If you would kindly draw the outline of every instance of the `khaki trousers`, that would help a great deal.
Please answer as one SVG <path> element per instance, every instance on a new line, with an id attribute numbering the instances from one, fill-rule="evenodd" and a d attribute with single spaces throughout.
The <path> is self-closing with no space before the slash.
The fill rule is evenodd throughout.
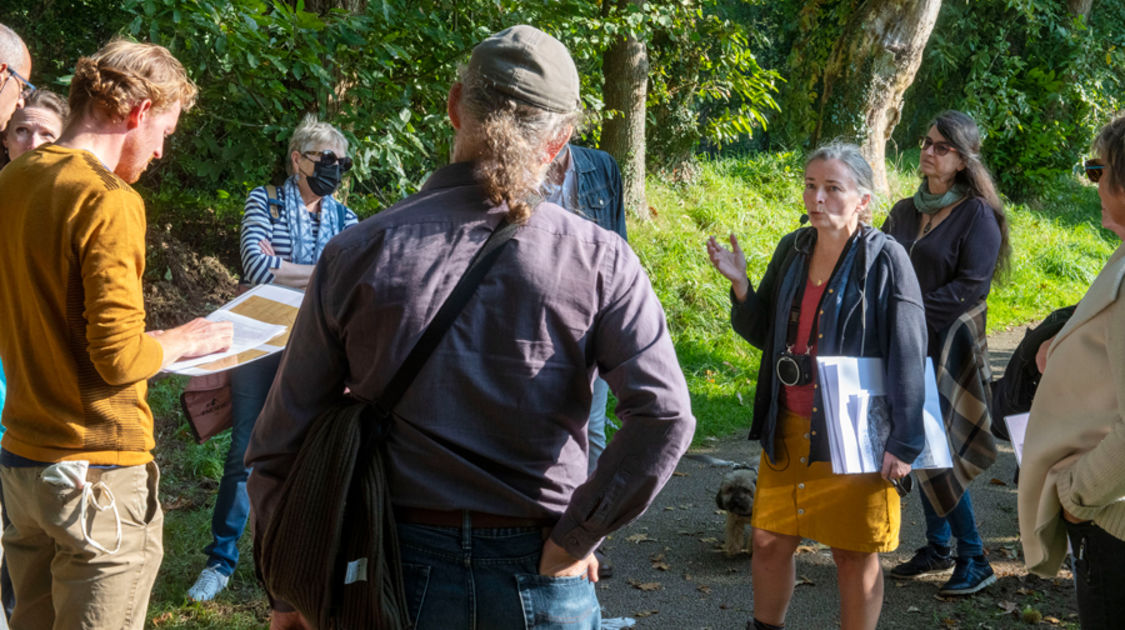
<path id="1" fill-rule="evenodd" d="M 4 501 L 11 522 L 3 531 L 3 549 L 7 556 L 17 604 L 10 621 L 13 630 L 141 630 L 144 625 L 149 598 L 163 555 L 162 535 L 163 515 L 158 498 L 159 471 L 154 461 L 146 465 L 107 469 L 89 469 L 86 479 L 89 484 L 104 482 L 114 496 L 120 520 L 121 542 L 116 554 L 100 550 L 87 541 L 81 519 L 83 492 L 46 483 L 41 477 L 46 467 L 0 467 Z M 91 539 L 113 552 L 117 539 L 117 520 L 112 509 L 99 511 L 88 505 L 85 529 Z M 108 496 L 101 489 L 94 496 L 101 505 L 108 505 Z"/>

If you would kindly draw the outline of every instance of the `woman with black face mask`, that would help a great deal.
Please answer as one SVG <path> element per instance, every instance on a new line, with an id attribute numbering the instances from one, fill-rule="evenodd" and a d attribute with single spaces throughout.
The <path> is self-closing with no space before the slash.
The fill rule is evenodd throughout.
<path id="1" fill-rule="evenodd" d="M 287 165 L 290 175 L 281 186 L 263 186 L 252 190 L 245 205 L 240 242 L 244 284 L 276 283 L 303 290 L 325 245 L 334 235 L 358 222 L 357 216 L 332 196 L 352 162 L 347 156 L 348 142 L 338 129 L 309 115 L 298 126 L 289 143 Z M 249 502 L 245 488 L 248 472 L 243 460 L 249 437 L 279 365 L 281 353 L 277 353 L 231 371 L 232 409 L 232 438 L 212 518 L 213 541 L 204 550 L 208 557 L 207 564 L 187 595 L 194 601 L 209 601 L 225 588 L 239 560 L 238 542 L 247 521 Z"/>

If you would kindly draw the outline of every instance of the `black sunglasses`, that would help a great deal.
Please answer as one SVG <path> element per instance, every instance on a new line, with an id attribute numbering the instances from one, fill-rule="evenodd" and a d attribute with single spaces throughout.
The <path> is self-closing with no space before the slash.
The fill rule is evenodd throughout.
<path id="1" fill-rule="evenodd" d="M 933 147 L 935 155 L 943 156 L 947 154 L 951 151 L 958 151 L 955 147 L 947 142 L 941 141 L 936 142 L 927 136 L 922 139 L 920 147 L 922 151 L 926 150 Z"/>
<path id="2" fill-rule="evenodd" d="M 353 160 L 346 156 L 338 158 L 333 151 L 329 150 L 323 151 L 306 151 L 303 153 L 306 157 L 315 156 L 319 158 L 316 162 L 330 166 L 338 163 L 342 172 L 346 172 L 350 170 L 353 164 Z"/>
<path id="3" fill-rule="evenodd" d="M 1083 165 L 1084 171 L 1086 176 L 1091 182 L 1096 183 L 1099 181 L 1104 171 L 1104 165 L 1095 160 L 1086 160 Z"/>

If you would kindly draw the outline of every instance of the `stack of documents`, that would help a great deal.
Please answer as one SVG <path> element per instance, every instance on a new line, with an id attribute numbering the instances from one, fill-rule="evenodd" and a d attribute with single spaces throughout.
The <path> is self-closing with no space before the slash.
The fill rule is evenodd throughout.
<path id="1" fill-rule="evenodd" d="M 892 430 L 885 382 L 885 361 L 879 358 L 827 356 L 817 358 L 819 387 L 822 395 L 834 473 L 843 474 L 880 473 L 886 442 Z M 925 379 L 926 396 L 923 413 L 926 447 L 911 466 L 916 469 L 951 468 L 952 463 L 941 413 L 934 369 L 931 361 L 927 359 Z"/>
<path id="2" fill-rule="evenodd" d="M 244 364 L 280 351 L 285 347 L 303 297 L 303 292 L 279 285 L 263 284 L 255 287 L 231 301 L 206 317 L 210 321 L 231 321 L 234 327 L 232 345 L 227 351 L 175 362 L 165 369 L 170 372 L 194 376 L 216 373 Z"/>

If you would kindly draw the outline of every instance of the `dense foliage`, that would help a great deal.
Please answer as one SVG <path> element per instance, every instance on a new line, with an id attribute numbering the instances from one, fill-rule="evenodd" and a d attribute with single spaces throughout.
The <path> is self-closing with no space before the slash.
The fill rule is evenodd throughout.
<path id="1" fill-rule="evenodd" d="M 450 134 L 445 117 L 445 99 L 458 64 L 466 60 L 474 44 L 492 32 L 514 23 L 532 23 L 557 36 L 570 47 L 583 79 L 583 96 L 592 121 L 584 141 L 596 144 L 601 116 L 601 55 L 614 39 L 627 32 L 653 44 L 653 86 L 649 98 L 660 147 L 675 143 L 677 159 L 690 159 L 701 139 L 723 144 L 763 123 L 774 76 L 757 66 L 741 27 L 710 14 L 716 0 L 681 0 L 616 10 L 583 0 L 540 2 L 477 0 L 455 3 L 426 0 L 382 0 L 355 14 L 338 8 L 319 14 L 304 10 L 304 3 L 273 0 L 127 0 L 117 3 L 81 0 L 70 11 L 54 3 L 13 0 L 0 10 L 0 21 L 28 34 L 35 57 L 49 60 L 37 66 L 36 75 L 53 84 L 64 84 L 76 57 L 93 51 L 116 32 L 168 46 L 185 65 L 201 89 L 198 109 L 185 117 L 172 143 L 171 158 L 156 166 L 145 182 L 152 188 L 179 188 L 237 198 L 250 187 L 282 178 L 284 143 L 302 114 L 313 111 L 341 127 L 354 143 L 354 200 L 371 211 L 413 192 L 428 172 L 448 159 Z"/>
<path id="2" fill-rule="evenodd" d="M 1071 169 L 1088 151 L 1093 136 L 1125 102 L 1125 4 L 1119 0 L 1095 0 L 1088 19 L 1070 14 L 1063 0 L 954 0 L 945 2 L 927 49 L 925 60 L 908 94 L 903 119 L 894 137 L 901 145 L 910 145 L 925 132 L 925 126 L 936 113 L 950 107 L 964 110 L 974 116 L 988 134 L 985 144 L 986 161 L 994 171 L 1004 193 L 1016 199 L 1042 194 L 1049 180 Z"/>

